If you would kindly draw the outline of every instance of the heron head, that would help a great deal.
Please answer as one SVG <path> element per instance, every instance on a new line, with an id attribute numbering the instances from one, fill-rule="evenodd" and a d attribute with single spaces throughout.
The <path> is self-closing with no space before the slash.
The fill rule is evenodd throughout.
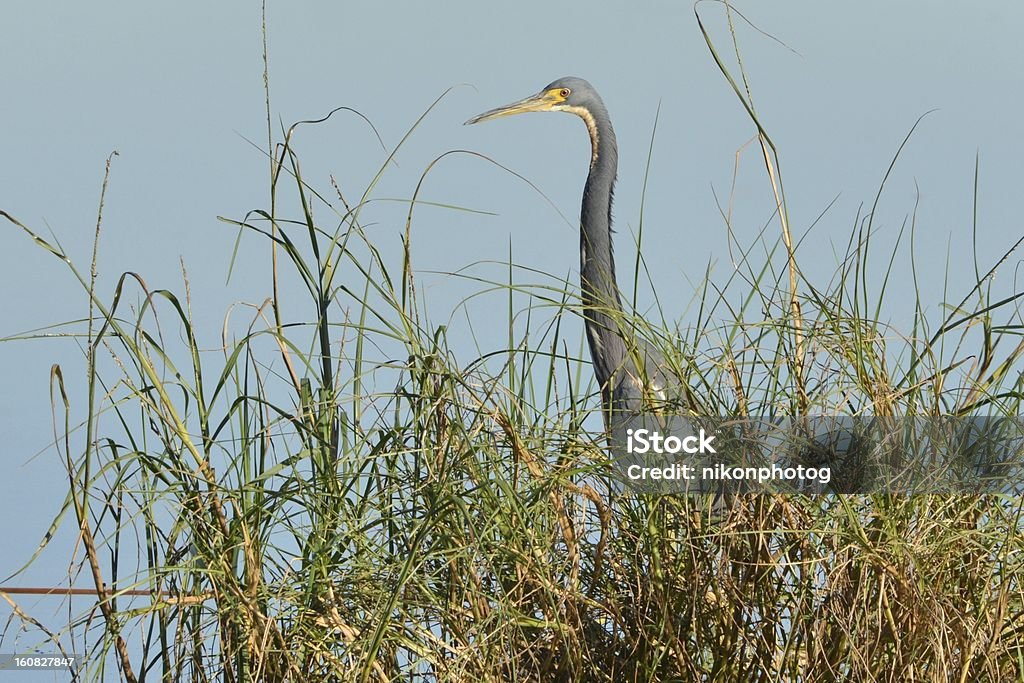
<path id="1" fill-rule="evenodd" d="M 506 105 L 482 113 L 466 121 L 466 125 L 478 123 L 505 116 L 529 112 L 548 111 L 563 111 L 580 115 L 584 112 L 590 112 L 595 104 L 599 104 L 600 100 L 594 88 L 586 80 L 575 77 L 563 77 L 549 84 L 536 94 Z"/>

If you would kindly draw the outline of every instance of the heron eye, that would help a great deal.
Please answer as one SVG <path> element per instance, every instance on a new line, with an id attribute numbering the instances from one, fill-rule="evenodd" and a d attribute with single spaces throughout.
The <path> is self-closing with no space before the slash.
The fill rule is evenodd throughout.
<path id="1" fill-rule="evenodd" d="M 571 90 L 568 88 L 564 88 L 559 91 L 559 95 L 563 98 L 567 98 L 571 93 Z"/>

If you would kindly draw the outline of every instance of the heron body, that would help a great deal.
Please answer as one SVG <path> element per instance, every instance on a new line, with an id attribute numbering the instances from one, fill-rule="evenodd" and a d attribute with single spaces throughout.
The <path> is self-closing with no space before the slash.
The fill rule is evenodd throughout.
<path id="1" fill-rule="evenodd" d="M 586 332 L 596 378 L 601 389 L 606 427 L 613 433 L 633 416 L 650 410 L 652 403 L 666 402 L 669 387 L 673 384 L 666 373 L 664 357 L 648 344 L 633 335 L 617 287 L 612 239 L 612 204 L 618 164 L 618 152 L 614 130 L 604 103 L 592 85 L 582 78 L 566 77 L 554 81 L 535 95 L 483 113 L 465 122 L 472 124 L 504 116 L 535 111 L 561 111 L 579 116 L 585 124 L 592 143 L 590 167 L 583 193 L 580 224 L 581 296 Z"/>

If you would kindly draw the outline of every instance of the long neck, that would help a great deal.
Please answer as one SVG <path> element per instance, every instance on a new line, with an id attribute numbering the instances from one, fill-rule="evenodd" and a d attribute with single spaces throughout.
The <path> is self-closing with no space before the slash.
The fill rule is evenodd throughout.
<path id="1" fill-rule="evenodd" d="M 581 289 L 588 339 L 598 381 L 607 390 L 606 383 L 616 369 L 622 366 L 627 354 L 621 335 L 621 320 L 615 320 L 622 307 L 616 282 L 611 233 L 611 207 L 618 162 L 615 137 L 606 113 L 602 110 L 583 116 L 592 140 L 592 158 L 589 175 L 584 190 L 581 213 Z"/>

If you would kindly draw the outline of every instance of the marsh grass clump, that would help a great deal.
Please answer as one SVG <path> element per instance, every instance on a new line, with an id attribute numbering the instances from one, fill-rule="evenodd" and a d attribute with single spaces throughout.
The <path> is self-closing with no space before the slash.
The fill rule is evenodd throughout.
<path id="1" fill-rule="evenodd" d="M 69 377 L 56 365 L 51 377 L 59 437 L 55 445 L 67 469 L 69 494 L 56 523 L 74 526 L 82 541 L 74 562 L 96 593 L 95 606 L 55 630 L 16 607 L 23 624 L 55 647 L 86 646 L 79 680 L 372 681 L 1007 681 L 1024 679 L 1024 558 L 1019 495 L 743 495 L 720 502 L 704 497 L 641 495 L 615 486 L 589 369 L 569 352 L 558 321 L 580 313 L 576 290 L 496 282 L 483 286 L 509 289 L 509 345 L 467 362 L 450 348 L 446 328 L 427 317 L 411 263 L 414 193 L 397 260 L 368 236 L 360 217 L 377 181 L 355 202 L 303 179 L 291 128 L 272 146 L 270 197 L 265 207 L 228 221 L 245 239 L 262 239 L 273 255 L 268 298 L 241 328 L 228 324 L 219 340 L 193 323 L 190 290 L 153 289 L 137 275 L 123 274 L 108 300 L 97 294 L 95 262 L 88 272 L 30 227 L 3 213 L 47 252 L 63 260 L 88 295 L 84 377 Z M 622 323 L 659 347 L 709 416 L 929 416 L 1020 415 L 1022 328 L 1015 295 L 993 301 L 990 288 L 999 261 L 934 321 L 919 291 L 909 331 L 898 334 L 879 318 L 884 290 L 871 301 L 863 284 L 872 250 L 871 215 L 857 222 L 834 277 L 824 285 L 805 276 L 790 232 L 770 139 L 756 122 L 784 230 L 743 243 L 729 231 L 738 260 L 726 283 L 704 279 L 697 320 L 683 335 L 625 312 Z M 306 288 L 313 317 L 299 324 L 285 314 L 277 283 L 286 271 Z M 551 315 L 517 336 L 513 289 Z M 776 272 L 772 253 L 784 254 L 785 267 Z"/>

